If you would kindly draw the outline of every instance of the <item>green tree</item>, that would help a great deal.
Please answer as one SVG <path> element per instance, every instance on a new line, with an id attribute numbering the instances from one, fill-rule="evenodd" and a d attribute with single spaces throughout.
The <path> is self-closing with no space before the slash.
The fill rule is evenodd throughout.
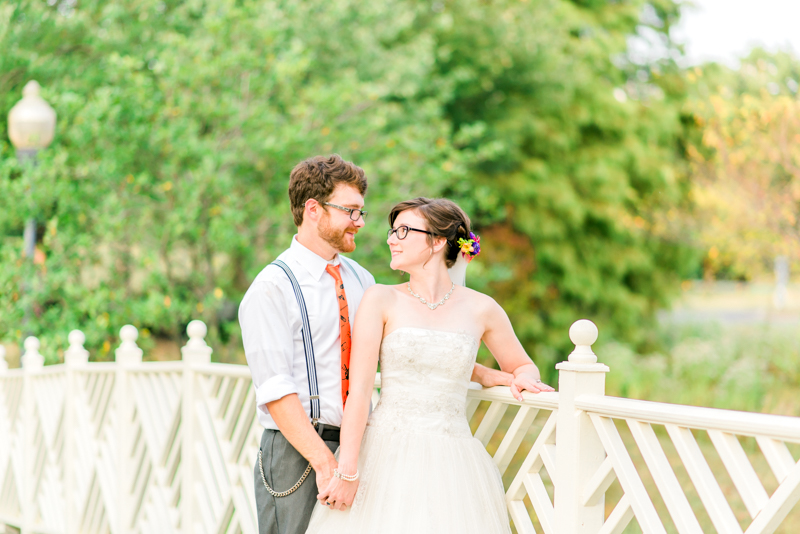
<path id="1" fill-rule="evenodd" d="M 790 53 L 770 53 L 755 48 L 736 70 L 714 64 L 698 67 L 687 74 L 692 86 L 692 106 L 702 127 L 703 136 L 690 146 L 691 161 L 695 177 L 692 193 L 697 209 L 687 216 L 697 240 L 708 253 L 705 262 L 707 276 L 754 278 L 772 272 L 775 255 L 785 255 L 795 263 L 800 257 L 800 129 L 800 100 L 797 93 L 800 80 L 800 61 Z"/>
<path id="2" fill-rule="evenodd" d="M 239 345 L 235 313 L 239 298 L 257 272 L 287 245 L 293 230 L 285 191 L 290 167 L 310 154 L 336 152 L 363 165 L 371 180 L 367 203 L 374 217 L 360 237 L 355 257 L 387 283 L 400 278 L 387 268 L 383 216 L 393 202 L 419 195 L 447 195 L 463 204 L 484 236 L 484 252 L 469 270 L 470 284 L 491 294 L 506 307 L 527 349 L 545 362 L 566 355 L 568 325 L 582 315 L 597 320 L 604 334 L 640 342 L 656 308 L 665 303 L 684 263 L 682 249 L 656 231 L 658 215 L 685 198 L 683 139 L 693 123 L 681 114 L 684 82 L 672 60 L 637 57 L 628 39 L 664 39 L 664 58 L 677 53 L 666 36 L 678 13 L 672 0 L 622 2 L 549 0 L 412 2 L 192 0 L 57 1 L 52 7 L 40 1 L 20 0 L 0 6 L 0 104 L 9 109 L 29 79 L 37 79 L 60 116 L 57 137 L 33 171 L 20 168 L 7 142 L 0 147 L 0 236 L 0 339 L 20 339 L 23 306 L 36 302 L 32 331 L 45 339 L 44 352 L 52 357 L 72 327 L 86 330 L 89 347 L 108 355 L 119 327 L 129 321 L 147 332 L 178 338 L 191 317 L 207 321 L 217 347 Z M 33 214 L 39 220 L 45 264 L 32 267 L 20 258 L 22 221 Z M 17 290 L 25 277 L 37 280 L 26 294 Z"/>
<path id="3" fill-rule="evenodd" d="M 685 202 L 688 185 L 684 144 L 694 129 L 691 115 L 683 111 L 687 88 L 681 71 L 672 59 L 680 54 L 669 38 L 669 30 L 678 18 L 678 6 L 673 2 L 552 1 L 534 2 L 452 2 L 454 24 L 439 33 L 438 71 L 450 84 L 451 95 L 446 105 L 455 145 L 465 153 L 470 179 L 450 185 L 446 191 L 466 204 L 484 230 L 485 270 L 470 277 L 501 301 L 530 352 L 563 359 L 570 347 L 566 332 L 572 321 L 585 316 L 598 322 L 602 335 L 637 343 L 646 342 L 656 309 L 664 306 L 692 261 L 692 252 L 657 226 L 669 208 Z M 649 58 L 638 52 L 646 39 L 661 43 L 661 53 Z"/>
<path id="4" fill-rule="evenodd" d="M 440 104 L 427 91 L 434 60 L 432 32 L 414 29 L 420 7 L 408 2 L 164 2 L 139 0 L 126 2 L 82 2 L 78 5 L 22 1 L 2 6 L 0 92 L 5 109 L 10 108 L 28 79 L 38 79 L 59 116 L 57 137 L 33 172 L 22 171 L 6 143 L 2 148 L 0 227 L 4 235 L 0 299 L 0 338 L 20 338 L 23 307 L 37 303 L 31 331 L 43 338 L 46 349 L 65 345 L 67 331 L 78 326 L 86 331 L 89 346 L 108 354 L 120 325 L 130 322 L 147 331 L 178 338 L 190 318 L 203 318 L 221 341 L 238 338 L 235 313 L 238 300 L 257 272 L 289 243 L 293 230 L 286 191 L 288 173 L 296 162 L 315 153 L 337 152 L 363 165 L 371 178 L 370 208 L 378 215 L 400 196 L 437 193 L 447 173 L 440 163 L 453 157 Z M 21 280 L 35 275 L 20 258 L 22 221 L 33 214 L 39 219 L 45 263 L 36 267 L 34 290 L 20 294 Z M 378 221 L 361 241 L 356 257 L 370 265 L 384 258 Z"/>

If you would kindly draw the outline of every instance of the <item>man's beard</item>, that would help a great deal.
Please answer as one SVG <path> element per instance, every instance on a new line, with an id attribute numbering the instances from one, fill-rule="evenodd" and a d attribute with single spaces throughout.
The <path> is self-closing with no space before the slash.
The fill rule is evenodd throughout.
<path id="1" fill-rule="evenodd" d="M 352 243 L 348 243 L 345 238 L 348 229 L 343 229 L 341 230 L 333 228 L 330 224 L 329 217 L 323 217 L 318 227 L 318 235 L 321 238 L 335 249 L 340 252 L 348 253 L 354 251 L 356 247 L 354 239 Z"/>

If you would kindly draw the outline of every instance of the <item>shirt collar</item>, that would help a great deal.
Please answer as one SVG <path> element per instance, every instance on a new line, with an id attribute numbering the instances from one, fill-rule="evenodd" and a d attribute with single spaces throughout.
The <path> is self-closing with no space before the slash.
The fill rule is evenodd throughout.
<path id="1" fill-rule="evenodd" d="M 297 262 L 307 270 L 312 277 L 319 281 L 324 273 L 328 264 L 336 266 L 340 264 L 339 254 L 337 253 L 331 261 L 326 260 L 303 245 L 297 239 L 296 233 L 292 239 L 290 250 Z"/>

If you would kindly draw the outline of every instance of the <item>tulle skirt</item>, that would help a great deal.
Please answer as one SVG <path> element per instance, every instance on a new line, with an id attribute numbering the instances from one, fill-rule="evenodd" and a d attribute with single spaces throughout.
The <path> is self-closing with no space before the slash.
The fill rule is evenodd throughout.
<path id="1" fill-rule="evenodd" d="M 476 438 L 435 433 L 392 432 L 367 426 L 361 447 L 359 464 L 360 484 L 353 506 L 346 511 L 332 510 L 322 504 L 316 505 L 306 534 L 382 534 L 511 533 L 502 483 L 498 469 L 480 442 Z"/>

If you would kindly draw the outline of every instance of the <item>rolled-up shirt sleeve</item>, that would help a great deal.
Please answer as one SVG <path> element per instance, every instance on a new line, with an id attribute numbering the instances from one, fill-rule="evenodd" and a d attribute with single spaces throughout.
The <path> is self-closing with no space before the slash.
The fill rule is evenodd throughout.
<path id="1" fill-rule="evenodd" d="M 293 347 L 294 341 L 287 314 L 287 304 L 281 289 L 272 281 L 261 281 L 253 284 L 246 294 L 239 308 L 239 317 L 245 354 L 252 377 L 255 389 L 257 408 L 268 414 L 267 403 L 291 394 L 299 392 L 293 376 Z"/>

